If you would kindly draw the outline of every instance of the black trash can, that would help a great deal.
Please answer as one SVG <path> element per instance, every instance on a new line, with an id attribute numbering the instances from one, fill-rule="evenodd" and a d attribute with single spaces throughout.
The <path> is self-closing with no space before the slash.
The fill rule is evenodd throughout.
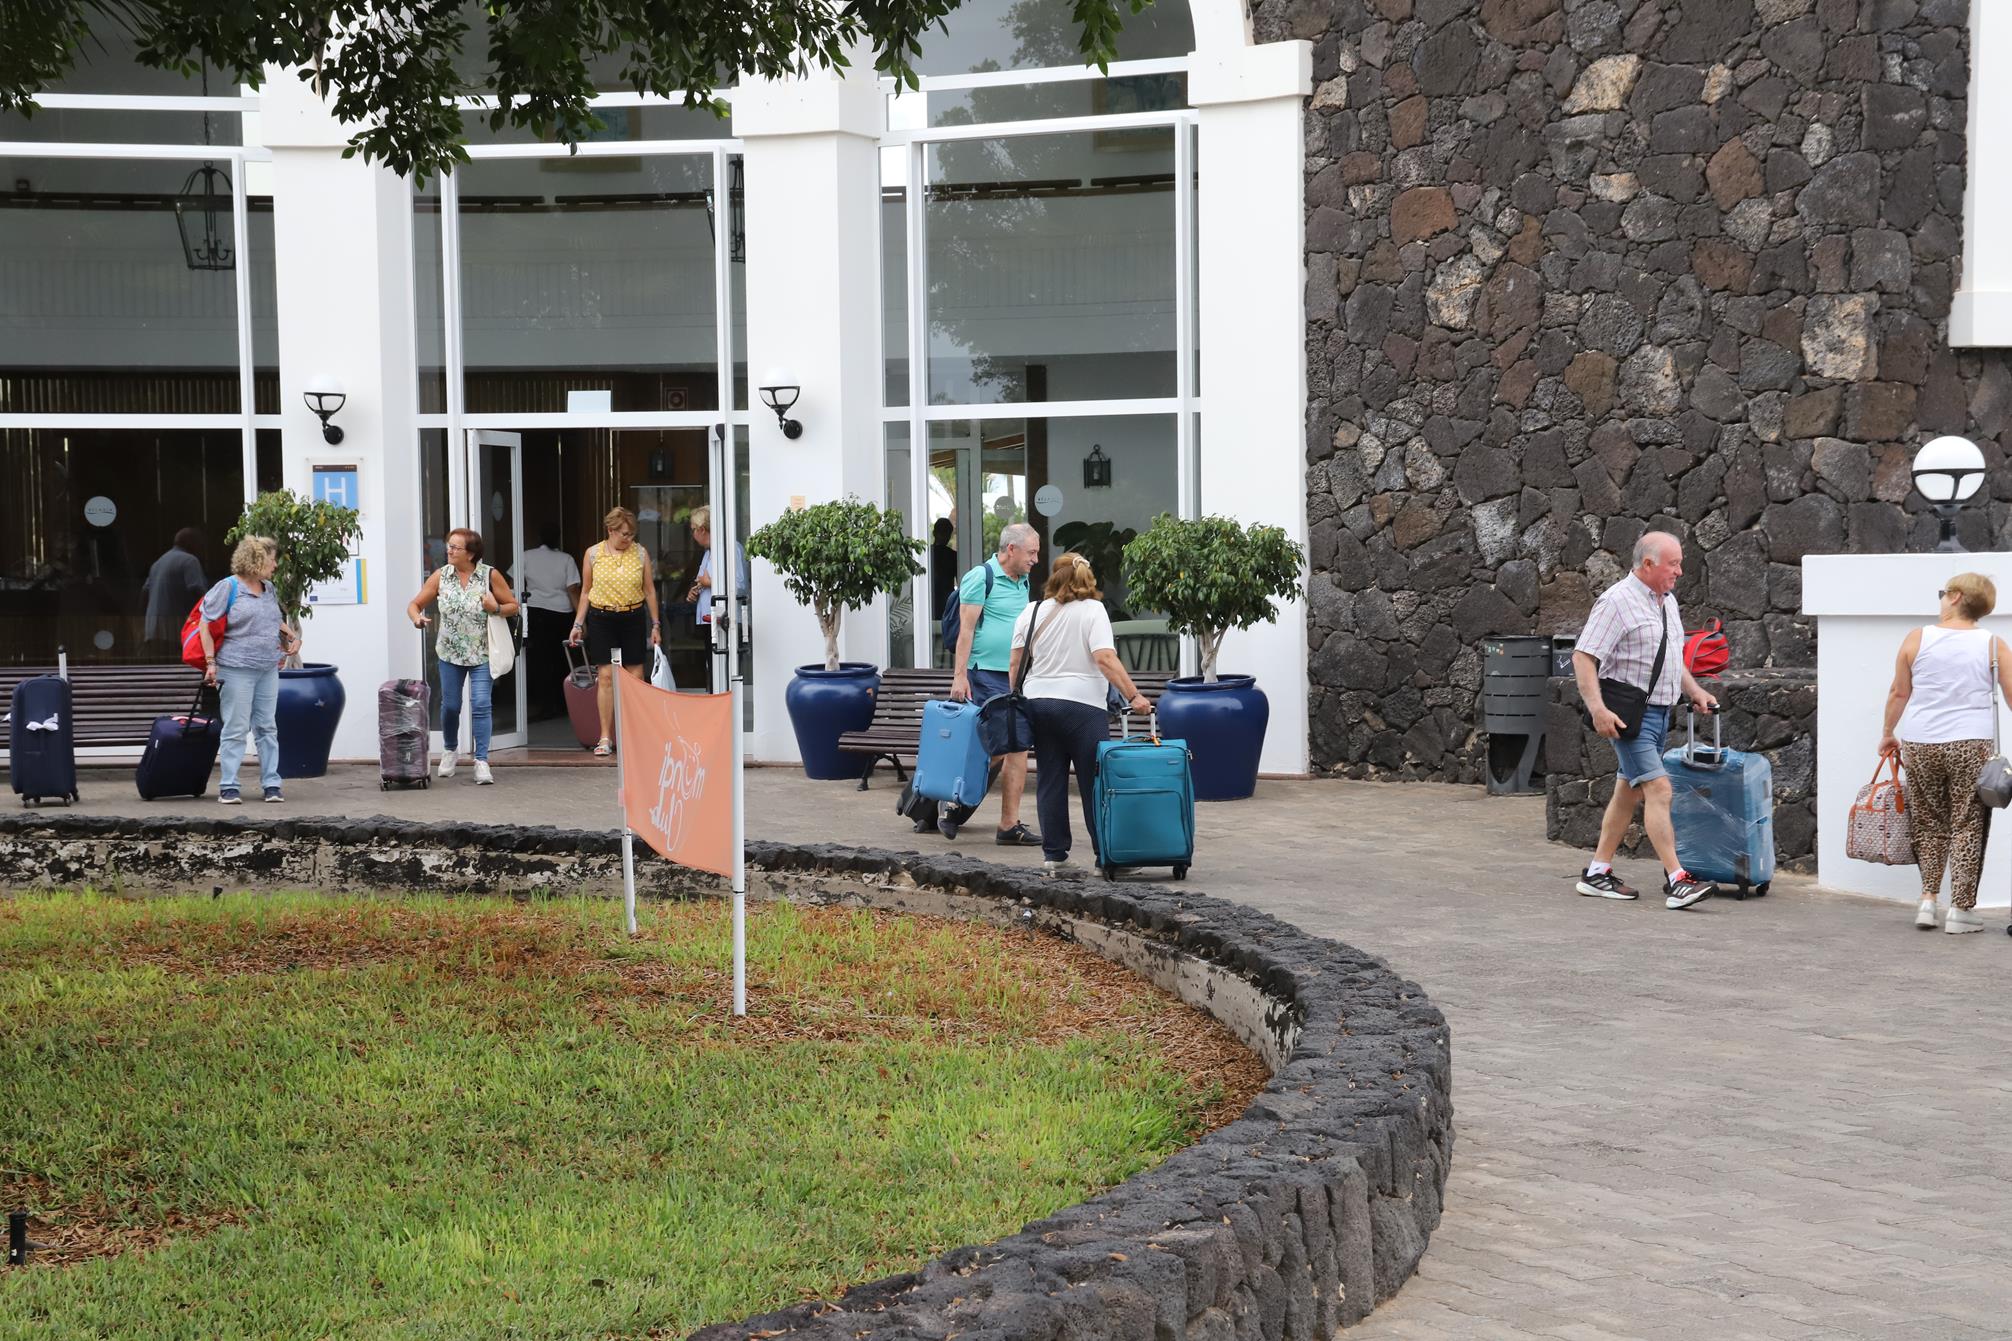
<path id="1" fill-rule="evenodd" d="M 1543 790 L 1533 781 L 1543 738 L 1549 679 L 1554 671 L 1554 639 L 1547 635 L 1512 635 L 1484 639 L 1483 729 L 1488 733 L 1488 792 L 1500 795 L 1525 795 Z"/>

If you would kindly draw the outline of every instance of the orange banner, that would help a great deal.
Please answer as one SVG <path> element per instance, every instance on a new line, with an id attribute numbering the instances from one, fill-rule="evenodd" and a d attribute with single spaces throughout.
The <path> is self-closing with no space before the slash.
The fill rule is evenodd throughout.
<path id="1" fill-rule="evenodd" d="M 615 678 L 619 712 L 618 749 L 623 810 L 628 827 L 667 860 L 731 878 L 733 874 L 732 810 L 732 734 L 731 695 L 681 694 L 660 689 L 620 672 Z"/>

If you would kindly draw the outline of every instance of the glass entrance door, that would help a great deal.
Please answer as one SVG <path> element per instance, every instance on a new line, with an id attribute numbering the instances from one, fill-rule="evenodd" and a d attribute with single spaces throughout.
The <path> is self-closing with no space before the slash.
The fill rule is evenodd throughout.
<path id="1" fill-rule="evenodd" d="M 513 432 L 471 429 L 466 435 L 466 460 L 462 475 L 467 487 L 457 524 L 474 530 L 483 538 L 483 562 L 503 572 L 517 590 L 519 558 L 523 552 L 522 517 L 523 481 L 521 434 Z M 522 673 L 523 657 L 520 649 L 517 669 L 493 684 L 492 750 L 526 746 L 526 675 Z M 518 630 L 521 649 L 527 616 L 521 609 L 513 624 Z"/>

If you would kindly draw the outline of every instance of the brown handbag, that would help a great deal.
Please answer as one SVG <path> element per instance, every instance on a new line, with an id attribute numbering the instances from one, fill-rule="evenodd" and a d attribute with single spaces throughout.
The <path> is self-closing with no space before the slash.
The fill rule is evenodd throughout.
<path id="1" fill-rule="evenodd" d="M 1848 858 L 1878 864 L 1902 866 L 1917 864 L 1905 794 L 1897 760 L 1881 758 L 1869 783 L 1860 789 L 1847 817 L 1845 852 Z"/>

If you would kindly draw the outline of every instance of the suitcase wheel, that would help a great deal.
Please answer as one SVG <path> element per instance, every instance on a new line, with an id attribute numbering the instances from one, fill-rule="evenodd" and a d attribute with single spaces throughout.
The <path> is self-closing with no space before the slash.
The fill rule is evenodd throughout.
<path id="1" fill-rule="evenodd" d="M 387 791 L 390 789 L 390 785 L 388 781 L 381 779 L 380 782 L 380 791 Z"/>
<path id="2" fill-rule="evenodd" d="M 1178 865 L 1173 868 L 1173 878 L 1177 881 L 1186 880 L 1189 868 L 1185 865 Z"/>
<path id="3" fill-rule="evenodd" d="M 1763 881 L 1754 888 L 1754 895 L 1764 897 L 1770 892 L 1771 881 Z"/>
<path id="4" fill-rule="evenodd" d="M 1748 887 L 1742 882 L 1735 891 L 1735 896 L 1738 901 L 1745 901 L 1748 895 Z"/>
<path id="5" fill-rule="evenodd" d="M 1100 873 L 1105 881 L 1110 882 L 1115 880 L 1115 868 L 1109 865 L 1099 866 Z"/>

